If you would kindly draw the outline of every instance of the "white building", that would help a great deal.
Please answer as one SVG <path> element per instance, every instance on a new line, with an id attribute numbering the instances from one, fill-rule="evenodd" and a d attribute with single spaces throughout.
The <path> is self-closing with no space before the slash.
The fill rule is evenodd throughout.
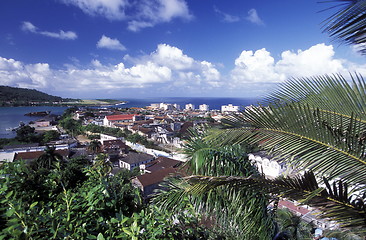
<path id="1" fill-rule="evenodd" d="M 241 110 L 241 107 L 239 106 L 235 106 L 231 104 L 227 104 L 229 105 L 222 105 L 221 107 L 221 111 L 224 112 L 236 112 Z"/>
<path id="2" fill-rule="evenodd" d="M 174 105 L 173 103 L 173 107 L 177 110 L 180 110 L 181 106 L 180 108 L 180 105 L 175 103 Z"/>
<path id="3" fill-rule="evenodd" d="M 248 157 L 251 162 L 255 165 L 256 165 L 258 170 L 267 176 L 274 177 L 274 178 L 279 176 L 284 173 L 287 169 L 287 168 L 284 162 L 280 163 L 274 160 L 272 160 L 267 156 L 262 153 L 252 154 L 253 153 L 249 154 L 248 153 Z"/>
<path id="4" fill-rule="evenodd" d="M 205 104 L 201 104 L 203 105 L 199 105 L 199 110 L 202 111 L 209 111 L 209 105 Z"/>
<path id="5" fill-rule="evenodd" d="M 186 104 L 185 106 L 185 110 L 195 110 L 195 105 L 193 104 Z"/>
<path id="6" fill-rule="evenodd" d="M 150 106 L 151 108 L 156 109 L 160 108 L 160 103 L 151 103 Z"/>

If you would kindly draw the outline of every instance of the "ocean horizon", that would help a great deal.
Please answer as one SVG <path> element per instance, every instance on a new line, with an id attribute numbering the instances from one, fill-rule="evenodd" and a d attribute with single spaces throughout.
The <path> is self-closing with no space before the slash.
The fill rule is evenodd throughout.
<path id="1" fill-rule="evenodd" d="M 221 98 L 211 97 L 152 97 L 150 98 L 122 98 L 116 100 L 125 101 L 128 103 L 124 104 L 118 106 L 123 107 L 129 108 L 132 107 L 143 107 L 148 106 L 153 103 L 168 103 L 173 104 L 175 103 L 180 105 L 181 109 L 184 109 L 185 104 L 191 104 L 195 105 L 195 108 L 198 109 L 198 105 L 205 104 L 209 105 L 210 110 L 220 110 L 222 105 L 226 105 L 230 104 L 240 106 L 246 106 L 253 105 L 257 104 L 260 98 L 235 98 L 225 97 Z"/>

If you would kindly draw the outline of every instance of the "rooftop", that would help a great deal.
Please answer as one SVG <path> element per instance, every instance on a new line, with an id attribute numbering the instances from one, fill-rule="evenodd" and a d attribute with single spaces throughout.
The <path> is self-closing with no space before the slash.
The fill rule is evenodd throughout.
<path id="1" fill-rule="evenodd" d="M 176 172 L 176 169 L 172 168 L 166 168 L 150 173 L 146 173 L 142 175 L 136 177 L 142 185 L 143 186 L 145 187 L 151 185 L 162 182 L 164 179 L 166 177 Z"/>
<path id="2" fill-rule="evenodd" d="M 130 151 L 126 156 L 125 156 L 121 158 L 121 161 L 131 164 L 139 163 L 142 162 L 150 160 L 153 160 L 154 157 L 151 155 L 144 153 L 138 153 Z"/>

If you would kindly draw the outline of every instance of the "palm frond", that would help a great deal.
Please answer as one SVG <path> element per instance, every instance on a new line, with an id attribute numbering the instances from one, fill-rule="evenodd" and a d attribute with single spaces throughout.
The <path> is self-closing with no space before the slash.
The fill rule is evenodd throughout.
<path id="1" fill-rule="evenodd" d="M 339 2 L 339 4 L 335 6 L 340 9 L 337 11 L 324 21 L 323 24 L 324 32 L 327 32 L 331 37 L 347 44 L 362 44 L 366 42 L 366 1 L 362 0 L 337 0 L 333 2 Z M 362 54 L 366 54 L 366 48 L 363 47 L 360 51 Z"/>
<path id="2" fill-rule="evenodd" d="M 231 144 L 238 144 L 242 142 L 258 143 L 260 148 L 274 155 L 275 158 L 286 160 L 292 163 L 300 169 L 311 169 L 315 172 L 319 172 L 328 177 L 333 178 L 337 177 L 351 183 L 359 184 L 364 188 L 366 185 L 366 171 L 362 171 L 366 166 L 366 158 L 365 153 L 366 147 L 365 140 L 366 124 L 356 116 L 346 116 L 327 111 L 322 111 L 295 103 L 275 108 L 271 107 L 265 108 L 253 108 L 241 114 L 240 119 L 235 115 L 231 116 L 226 122 L 226 124 L 238 125 L 237 122 L 242 122 L 243 120 L 252 125 L 252 127 L 233 128 L 226 129 L 208 137 L 212 140 L 219 139 L 220 143 L 224 145 Z"/>
<path id="3" fill-rule="evenodd" d="M 348 116 L 356 113 L 361 119 L 366 120 L 365 112 L 366 114 L 366 84 L 363 78 L 357 74 L 350 74 L 350 82 L 343 76 L 339 74 L 336 75 L 330 75 L 318 76 L 307 78 L 294 78 L 287 81 L 280 85 L 278 90 L 268 96 L 263 103 L 267 105 L 275 104 L 280 105 L 296 102 L 300 102 L 303 104 L 307 104 L 312 107 L 335 112 Z"/>
<path id="4" fill-rule="evenodd" d="M 192 185 L 186 191 L 192 194 L 198 194 L 207 193 L 217 188 L 231 188 L 254 189 L 261 189 L 266 192 L 299 201 L 303 204 L 306 204 L 321 210 L 321 216 L 336 221 L 344 227 L 357 228 L 366 228 L 366 220 L 365 203 L 364 199 L 358 197 L 354 198 L 348 193 L 347 185 L 341 181 L 335 182 L 331 184 L 325 179 L 325 187 L 319 187 L 313 172 L 307 172 L 302 176 L 291 178 L 278 178 L 273 180 L 269 179 L 254 177 L 249 177 L 227 176 L 222 177 L 202 176 L 190 176 L 185 179 Z"/>
<path id="5" fill-rule="evenodd" d="M 244 189 L 226 188 L 217 188 L 210 191 L 201 193 L 188 191 L 191 187 L 190 183 L 183 179 L 179 179 L 175 178 L 170 180 L 163 188 L 167 190 L 160 190 L 154 199 L 154 203 L 160 208 L 171 211 L 184 211 L 184 207 L 187 201 L 194 206 L 197 212 L 204 216 L 208 216 L 211 220 L 214 226 L 224 229 L 231 236 L 230 239 L 270 239 L 273 234 L 273 219 L 270 212 L 267 211 L 268 200 L 265 195 L 257 191 L 248 191 Z"/>

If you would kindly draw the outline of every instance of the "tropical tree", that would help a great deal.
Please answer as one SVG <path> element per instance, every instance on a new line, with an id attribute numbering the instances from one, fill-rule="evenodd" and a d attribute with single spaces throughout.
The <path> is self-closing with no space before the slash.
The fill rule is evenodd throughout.
<path id="1" fill-rule="evenodd" d="M 95 158 L 94 160 L 93 169 L 97 172 L 102 176 L 106 176 L 107 175 L 113 170 L 113 166 L 109 159 L 107 154 L 99 153 Z"/>
<path id="2" fill-rule="evenodd" d="M 63 157 L 57 152 L 56 151 L 56 147 L 48 146 L 46 146 L 46 147 L 43 154 L 36 160 L 36 164 L 37 168 L 43 168 L 50 169 L 54 168 L 54 164 L 58 162 L 59 163 L 61 163 L 63 159 Z"/>
<path id="3" fill-rule="evenodd" d="M 101 142 L 97 140 L 94 140 L 90 142 L 88 148 L 88 150 L 92 152 L 94 154 L 99 153 L 101 150 Z"/>
<path id="4" fill-rule="evenodd" d="M 274 234 L 273 212 L 267 208 L 269 204 L 269 196 L 265 194 L 259 189 L 233 188 L 219 187 L 205 191 L 199 188 L 193 189 L 192 186 L 197 186 L 198 183 L 183 180 L 180 178 L 173 178 L 169 184 L 162 189 L 168 189 L 168 191 L 162 190 L 155 198 L 155 203 L 162 209 L 168 209 L 173 212 L 178 213 L 184 209 L 187 201 L 195 207 L 196 211 L 203 215 L 203 221 L 210 223 L 212 228 L 217 228 L 228 239 L 270 239 Z M 259 172 L 253 167 L 247 157 L 246 152 L 251 150 L 249 146 L 241 145 L 231 145 L 221 146 L 215 142 L 206 140 L 208 133 L 208 129 L 200 129 L 196 131 L 192 131 L 185 150 L 190 159 L 186 164 L 185 168 L 189 173 L 204 176 L 239 176 L 244 178 L 251 176 L 260 176 Z"/>

